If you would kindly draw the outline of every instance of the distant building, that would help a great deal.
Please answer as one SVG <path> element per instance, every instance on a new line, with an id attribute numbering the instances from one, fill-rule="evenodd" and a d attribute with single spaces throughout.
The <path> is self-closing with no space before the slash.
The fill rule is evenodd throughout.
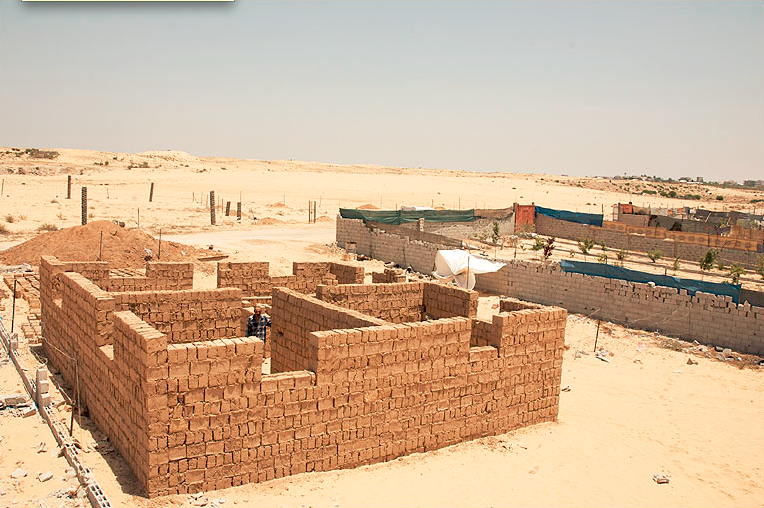
<path id="1" fill-rule="evenodd" d="M 701 176 L 697 176 L 696 178 L 696 182 L 701 183 L 705 182 L 704 181 L 704 178 Z"/>

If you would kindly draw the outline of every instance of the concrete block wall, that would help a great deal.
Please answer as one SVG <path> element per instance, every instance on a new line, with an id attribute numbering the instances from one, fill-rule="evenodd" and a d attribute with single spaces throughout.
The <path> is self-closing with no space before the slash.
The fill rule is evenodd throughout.
<path id="1" fill-rule="evenodd" d="M 431 273 L 434 269 L 434 259 L 438 250 L 452 249 L 455 247 L 444 244 L 437 244 L 411 239 L 405 236 L 370 230 L 363 223 L 362 219 L 343 219 L 338 216 L 336 226 L 336 241 L 339 246 L 345 248 L 348 242 L 356 242 L 356 253 L 388 262 L 392 261 L 406 267 L 411 266 L 414 270 L 424 273 Z"/>
<path id="2" fill-rule="evenodd" d="M 655 238 L 610 229 L 564 221 L 538 214 L 536 218 L 536 233 L 543 235 L 574 240 L 591 238 L 598 244 L 604 241 L 609 249 L 622 249 L 646 252 L 659 248 L 663 253 L 663 258 L 672 258 L 679 257 L 688 262 L 695 262 L 702 258 L 711 246 L 694 243 L 686 243 L 675 239 Z M 719 257 L 727 263 L 737 263 L 747 268 L 755 268 L 762 254 L 751 251 L 739 250 L 721 247 Z"/>
<path id="3" fill-rule="evenodd" d="M 241 331 L 241 312 L 242 298 L 240 289 L 230 288 L 211 290 L 183 290 L 173 291 L 169 290 L 126 292 L 114 292 L 109 294 L 114 298 L 116 310 L 129 310 L 159 331 L 166 334 L 170 343 L 183 343 L 243 335 Z"/>
<path id="4" fill-rule="evenodd" d="M 431 233 L 457 239 L 468 239 L 478 235 L 488 234 L 489 238 L 493 232 L 494 222 L 499 222 L 499 235 L 510 235 L 515 233 L 515 224 L 514 217 L 503 219 L 490 219 L 480 218 L 470 222 L 424 222 L 424 232 Z M 416 223 L 408 223 L 400 225 L 407 228 L 416 227 Z"/>
<path id="5" fill-rule="evenodd" d="M 350 309 L 392 323 L 419 321 L 424 318 L 424 289 L 425 283 L 420 282 L 361 285 L 318 286 L 316 293 L 316 298 L 322 301 L 330 303 L 346 309 Z"/>
<path id="6" fill-rule="evenodd" d="M 308 294 L 314 293 L 317 284 L 334 284 L 363 283 L 365 273 L 364 268 L 348 264 L 331 262 L 293 262 L 293 275 L 283 276 L 270 276 L 268 262 L 219 262 L 217 273 L 217 288 L 230 287 L 241 289 L 245 297 L 261 297 L 270 296 L 273 287 L 284 287 Z"/>
<path id="7" fill-rule="evenodd" d="M 341 328 L 357 328 L 385 324 L 382 320 L 301 294 L 296 291 L 285 288 L 275 288 L 272 294 L 271 373 L 309 369 L 309 360 L 315 356 L 315 349 L 308 341 L 308 332 Z"/>
<path id="8" fill-rule="evenodd" d="M 729 297 L 698 293 L 691 296 L 677 289 L 563 272 L 556 263 L 545 263 L 507 260 L 507 265 L 495 273 L 477 275 L 476 288 L 542 304 L 564 307 L 569 311 L 598 317 L 639 329 L 655 331 L 678 337 L 731 348 L 744 353 L 764 354 L 764 309 L 746 304 L 734 304 Z"/>

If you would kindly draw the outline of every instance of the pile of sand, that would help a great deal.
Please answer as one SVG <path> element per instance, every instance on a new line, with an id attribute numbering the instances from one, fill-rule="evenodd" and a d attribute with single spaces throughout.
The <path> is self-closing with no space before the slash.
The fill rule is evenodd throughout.
<path id="1" fill-rule="evenodd" d="M 63 261 L 99 261 L 99 243 L 101 250 L 101 261 L 109 262 L 112 268 L 144 268 L 147 255 L 146 248 L 152 251 L 151 261 L 194 262 L 199 251 L 193 247 L 163 240 L 161 244 L 161 254 L 159 250 L 159 240 L 142 230 L 121 227 L 110 221 L 96 221 L 83 226 L 76 226 L 53 232 L 43 233 L 25 242 L 1 252 L 4 264 L 10 265 L 28 263 L 38 267 L 41 255 L 52 255 Z"/>
<path id="2" fill-rule="evenodd" d="M 357 209 L 368 210 L 379 210 L 379 207 L 369 203 L 362 205 L 357 207 Z"/>
<path id="3" fill-rule="evenodd" d="M 270 225 L 285 224 L 285 222 L 281 220 L 270 217 L 266 217 L 261 219 L 257 219 L 256 222 L 259 225 Z"/>

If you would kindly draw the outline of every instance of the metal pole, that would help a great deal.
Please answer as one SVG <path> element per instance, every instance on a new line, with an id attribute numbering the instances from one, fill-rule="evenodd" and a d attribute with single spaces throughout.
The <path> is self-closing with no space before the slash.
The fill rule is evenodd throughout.
<path id="1" fill-rule="evenodd" d="M 99 240 L 99 253 L 98 260 L 101 261 L 102 259 L 102 243 L 103 233 L 101 230 Z"/>
<path id="2" fill-rule="evenodd" d="M 594 352 L 598 351 L 597 350 L 597 346 L 598 338 L 600 327 L 601 319 L 598 319 L 597 328 L 595 339 L 594 348 Z"/>
<path id="3" fill-rule="evenodd" d="M 158 254 L 157 258 L 160 259 L 161 257 L 161 237 L 162 231 L 160 227 L 159 234 L 159 239 Z"/>
<path id="4" fill-rule="evenodd" d="M 12 334 L 14 329 L 15 313 L 16 290 L 17 281 L 16 277 L 15 279 L 14 277 L 13 297 L 12 312 L 11 333 Z"/>
<path id="5" fill-rule="evenodd" d="M 73 436 L 74 411 L 73 407 L 72 410 L 70 421 L 70 437 Z M 78 362 L 76 358 L 75 361 L 75 374 L 76 384 L 75 382 L 76 388 L 75 388 L 78 392 Z"/>

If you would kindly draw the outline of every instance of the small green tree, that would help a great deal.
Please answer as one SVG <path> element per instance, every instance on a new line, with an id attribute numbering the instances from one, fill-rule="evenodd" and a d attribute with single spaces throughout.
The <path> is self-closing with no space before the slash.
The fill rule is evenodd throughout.
<path id="1" fill-rule="evenodd" d="M 713 248 L 708 250 L 705 254 L 699 261 L 699 266 L 702 272 L 709 271 L 714 267 L 719 251 Z"/>
<path id="2" fill-rule="evenodd" d="M 732 263 L 730 268 L 729 275 L 731 279 L 731 284 L 739 284 L 740 276 L 745 273 L 745 269 L 741 266 L 736 263 Z"/>
<path id="3" fill-rule="evenodd" d="M 653 249 L 647 253 L 648 256 L 653 263 L 654 263 L 658 262 L 656 261 L 662 258 L 663 254 L 662 250 L 658 249 Z"/>
<path id="4" fill-rule="evenodd" d="M 500 227 L 498 222 L 493 222 L 493 226 L 492 233 L 491 237 L 494 244 L 498 243 L 498 239 L 500 238 Z"/>
<path id="5" fill-rule="evenodd" d="M 584 256 L 588 255 L 590 250 L 594 247 L 594 240 L 590 238 L 585 239 L 578 239 L 578 247 L 581 251 Z"/>
<path id="6" fill-rule="evenodd" d="M 675 274 L 679 269 L 680 267 L 680 264 L 681 256 L 677 256 L 673 261 L 673 270 Z"/>
<path id="7" fill-rule="evenodd" d="M 600 244 L 603 253 L 604 253 L 608 251 L 608 248 L 605 242 L 603 241 L 601 241 Z"/>
<path id="8" fill-rule="evenodd" d="M 545 238 L 540 236 L 536 236 L 534 245 L 530 248 L 535 252 L 542 251 L 544 248 L 546 244 L 546 240 Z"/>
<path id="9" fill-rule="evenodd" d="M 608 257 L 606 252 L 602 252 L 598 257 L 598 261 L 601 263 L 608 264 Z"/>
<path id="10" fill-rule="evenodd" d="M 625 259 L 628 257 L 628 252 L 624 249 L 620 249 L 620 251 L 616 253 L 616 257 L 618 261 L 620 261 L 621 266 L 623 267 Z"/>
<path id="11" fill-rule="evenodd" d="M 726 268 L 726 265 L 723 259 L 718 259 L 716 264 L 718 269 L 723 272 Z"/>

